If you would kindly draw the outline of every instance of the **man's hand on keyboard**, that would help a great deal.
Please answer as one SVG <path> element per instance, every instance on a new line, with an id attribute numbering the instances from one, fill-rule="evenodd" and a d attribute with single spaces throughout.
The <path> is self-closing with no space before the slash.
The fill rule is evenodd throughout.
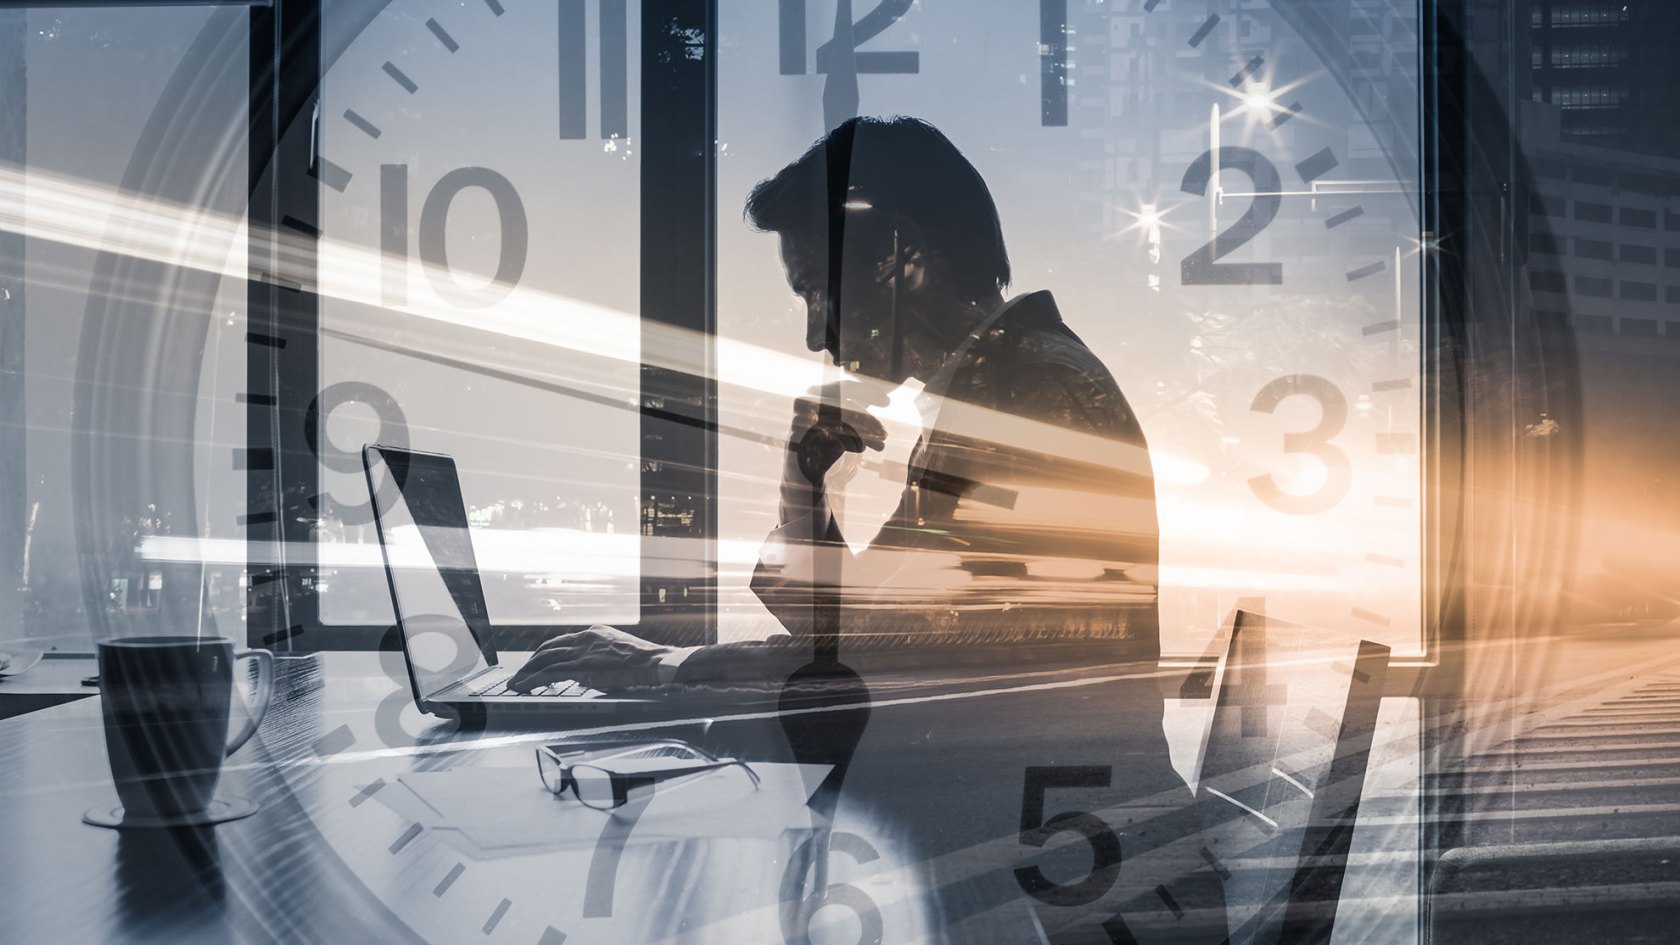
<path id="1" fill-rule="evenodd" d="M 657 664 L 672 648 L 647 641 L 609 626 L 599 625 L 557 636 L 544 643 L 508 682 L 508 688 L 522 692 L 563 680 L 575 680 L 588 687 L 608 691 L 658 685 L 659 679 Z"/>

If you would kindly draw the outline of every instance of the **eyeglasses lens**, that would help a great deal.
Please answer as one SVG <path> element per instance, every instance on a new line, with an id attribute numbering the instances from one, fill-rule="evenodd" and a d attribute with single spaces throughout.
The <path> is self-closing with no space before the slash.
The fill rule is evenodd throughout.
<path id="1" fill-rule="evenodd" d="M 584 804 L 592 808 L 603 810 L 611 809 L 619 805 L 620 800 L 614 789 L 614 777 L 611 772 L 591 765 L 574 765 L 570 771 L 578 799 Z"/>

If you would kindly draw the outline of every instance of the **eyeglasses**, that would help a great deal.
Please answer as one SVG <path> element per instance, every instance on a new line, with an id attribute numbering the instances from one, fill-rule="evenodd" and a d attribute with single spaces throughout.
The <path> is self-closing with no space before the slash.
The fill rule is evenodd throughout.
<path id="1" fill-rule="evenodd" d="M 738 766 L 748 775 L 756 791 L 761 779 L 746 762 L 731 758 L 719 758 L 685 742 L 673 739 L 655 739 L 630 742 L 592 742 L 538 747 L 535 752 L 542 784 L 557 797 L 569 789 L 580 802 L 593 809 L 607 811 L 626 805 L 639 789 L 650 788 L 659 782 L 725 768 Z M 602 763 L 617 760 L 640 760 L 654 758 L 684 758 L 688 763 L 626 771 L 617 770 Z M 588 761 L 571 761 L 581 755 L 589 755 Z"/>

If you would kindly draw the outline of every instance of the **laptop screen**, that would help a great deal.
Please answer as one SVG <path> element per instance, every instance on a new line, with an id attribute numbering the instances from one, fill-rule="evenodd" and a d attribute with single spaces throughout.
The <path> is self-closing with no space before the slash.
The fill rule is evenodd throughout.
<path id="1" fill-rule="evenodd" d="M 417 691 L 426 697 L 497 662 L 486 604 L 469 533 L 465 507 L 454 462 L 447 456 L 371 446 L 363 454 L 393 603 Z"/>

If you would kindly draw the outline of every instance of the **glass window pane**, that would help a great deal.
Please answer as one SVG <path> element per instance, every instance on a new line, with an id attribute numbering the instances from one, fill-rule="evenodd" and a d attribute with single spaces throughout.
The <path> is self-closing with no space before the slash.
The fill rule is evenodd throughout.
<path id="1" fill-rule="evenodd" d="M 639 5 L 619 3 L 457 4 L 400 0 L 372 12 L 329 6 L 328 34 L 342 44 L 324 70 L 319 153 L 339 185 L 323 187 L 320 254 L 321 416 L 320 615 L 327 625 L 387 625 L 391 616 L 358 451 L 371 441 L 451 454 L 457 461 L 494 624 L 634 624 L 638 617 L 639 358 Z"/>
<path id="2" fill-rule="evenodd" d="M 6 380 L 8 403 L 23 403 L 24 430 L 6 432 L 7 486 L 0 526 L 6 566 L 0 635 L 29 637 L 42 647 L 87 647 L 94 633 L 144 628 L 202 629 L 243 639 L 242 554 L 201 569 L 204 539 L 236 540 L 244 486 L 223 482 L 234 449 L 244 444 L 243 408 L 232 400 L 244 374 L 245 242 L 242 222 L 247 196 L 248 13 L 242 5 L 0 10 L 0 142 L 0 217 L 5 218 L 5 331 L 24 342 Z"/>

